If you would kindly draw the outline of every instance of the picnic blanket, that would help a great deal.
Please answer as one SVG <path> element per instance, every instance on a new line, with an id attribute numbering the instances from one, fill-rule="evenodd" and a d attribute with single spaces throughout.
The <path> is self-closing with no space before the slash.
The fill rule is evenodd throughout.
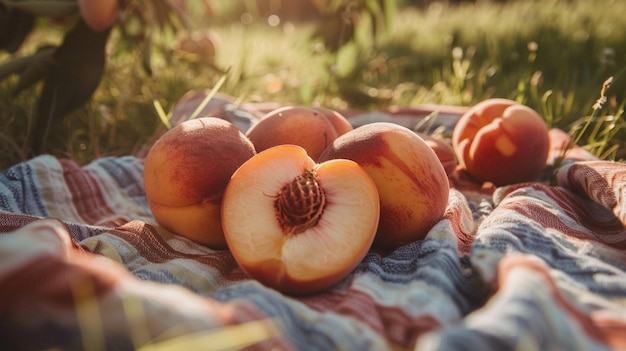
<path id="1" fill-rule="evenodd" d="M 351 274 L 327 291 L 303 296 L 284 295 L 247 277 L 227 250 L 214 251 L 166 231 L 156 223 L 147 204 L 142 182 L 142 157 L 135 155 L 99 158 L 86 165 L 44 154 L 0 172 L 0 350 L 68 349 L 73 350 L 214 350 L 218 349 L 313 350 L 626 350 L 626 164 L 598 160 L 580 150 L 573 150 L 558 174 L 556 185 L 540 181 L 495 188 L 463 186 L 458 177 L 450 191 L 447 211 L 424 239 L 402 246 L 387 254 L 371 251 Z M 404 119 L 398 114 L 381 113 L 355 116 L 355 121 Z M 552 160 L 564 145 L 552 143 Z"/>

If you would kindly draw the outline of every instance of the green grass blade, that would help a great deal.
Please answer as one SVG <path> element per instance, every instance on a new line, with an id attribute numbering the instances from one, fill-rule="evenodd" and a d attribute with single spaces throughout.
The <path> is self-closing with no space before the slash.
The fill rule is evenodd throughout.
<path id="1" fill-rule="evenodd" d="M 202 101 L 194 111 L 189 118 L 189 120 L 197 118 L 201 112 L 206 106 L 208 103 L 220 89 L 228 77 L 230 72 L 231 68 L 229 67 Z"/>
<path id="2" fill-rule="evenodd" d="M 169 114 L 166 114 L 162 106 L 159 102 L 158 100 L 153 100 L 153 105 L 156 111 L 158 116 L 167 129 L 171 129 L 171 124 L 169 120 L 170 118 Z"/>

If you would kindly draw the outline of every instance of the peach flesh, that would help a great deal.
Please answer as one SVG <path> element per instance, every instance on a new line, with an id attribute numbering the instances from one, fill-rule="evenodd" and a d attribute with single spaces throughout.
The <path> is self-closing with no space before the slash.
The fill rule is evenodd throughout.
<path id="1" fill-rule="evenodd" d="M 246 162 L 236 171 L 227 187 L 222 207 L 222 220 L 225 236 L 232 254 L 243 270 L 251 277 L 266 285 L 286 293 L 303 294 L 317 292 L 328 288 L 349 274 L 367 253 L 373 241 L 379 218 L 379 199 L 375 184 L 357 163 L 347 160 L 335 160 L 317 165 L 300 146 L 292 145 L 280 145 L 261 152 Z"/>
<path id="2" fill-rule="evenodd" d="M 453 132 L 453 147 L 461 164 L 473 178 L 483 182 L 487 181 L 499 186 L 527 181 L 533 181 L 539 176 L 546 166 L 549 149 L 549 140 L 548 129 L 544 121 L 535 111 L 528 107 L 506 99 L 491 99 L 481 102 L 473 107 L 460 119 Z"/>
<path id="3" fill-rule="evenodd" d="M 219 118 L 206 117 L 186 121 L 174 127 L 157 140 L 149 151 L 144 163 L 144 186 L 149 205 L 157 222 L 166 229 L 200 243 L 216 249 L 226 248 L 226 243 L 222 233 L 220 211 L 223 192 L 231 176 L 239 166 L 255 154 L 255 150 L 249 140 L 232 124 Z"/>
<path id="4" fill-rule="evenodd" d="M 313 160 L 317 160 L 322 151 L 339 136 L 353 129 L 347 119 L 337 112 L 326 108 L 315 108 L 295 106 L 285 106 L 270 112 L 265 115 L 247 131 L 246 135 L 254 145 L 257 152 L 282 144 L 293 144 L 303 147 Z"/>
<path id="5" fill-rule="evenodd" d="M 381 202 L 380 222 L 374 243 L 375 248 L 392 249 L 419 239 L 423 239 L 428 232 L 441 218 L 447 205 L 449 192 L 449 182 L 442 164 L 432 148 L 415 133 L 407 128 L 387 122 L 377 122 L 364 125 L 338 138 L 320 157 L 320 163 L 332 159 L 349 159 L 358 163 L 372 178 L 376 184 Z"/>

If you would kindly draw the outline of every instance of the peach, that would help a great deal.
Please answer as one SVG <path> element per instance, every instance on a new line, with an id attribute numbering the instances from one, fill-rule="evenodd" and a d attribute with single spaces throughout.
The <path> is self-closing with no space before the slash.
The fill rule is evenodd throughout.
<path id="1" fill-rule="evenodd" d="M 204 117 L 185 121 L 171 129 L 159 138 L 149 150 L 144 162 L 144 171 L 143 178 L 146 196 L 153 215 L 158 223 L 165 229 L 199 243 L 215 249 L 227 248 L 221 224 L 221 204 L 224 191 L 230 178 L 237 168 L 256 153 L 252 143 L 232 124 L 216 117 Z"/>
<path id="2" fill-rule="evenodd" d="M 222 225 L 230 251 L 244 272 L 265 285 L 286 293 L 297 294 L 309 294 L 327 289 L 346 277 L 361 261 L 372 245 L 379 219 L 379 198 L 375 183 L 357 163 L 349 160 L 331 160 L 317 165 L 301 146 L 293 145 L 279 145 L 262 151 L 244 163 L 233 175 L 226 188 L 222 208 Z"/>
<path id="3" fill-rule="evenodd" d="M 427 134 L 419 133 L 418 134 L 433 150 L 442 164 L 447 175 L 449 176 L 453 173 L 457 166 L 457 162 L 455 153 L 453 148 L 449 141 L 445 139 L 440 138 L 436 138 Z"/>
<path id="4" fill-rule="evenodd" d="M 391 249 L 424 238 L 427 233 L 442 217 L 448 203 L 449 189 L 449 182 L 442 164 L 432 148 L 419 136 L 408 128 L 388 122 L 375 122 L 358 127 L 337 138 L 320 156 L 319 163 L 332 159 L 348 159 L 357 162 L 373 179 L 377 187 L 381 203 L 380 220 L 373 246 L 383 249 Z"/>
<path id="5" fill-rule="evenodd" d="M 195 61 L 209 63 L 214 62 L 216 56 L 217 46 L 220 40 L 217 32 L 210 30 L 198 30 L 184 33 L 173 45 L 175 53 L 182 54 Z"/>
<path id="6" fill-rule="evenodd" d="M 119 0 L 78 0 L 80 13 L 86 24 L 95 31 L 102 31 L 112 26 L 118 15 L 119 11 Z"/>
<path id="7" fill-rule="evenodd" d="M 460 164 L 472 177 L 481 182 L 490 182 L 497 186 L 535 180 L 546 167 L 550 143 L 547 125 L 537 112 L 526 106 L 507 99 L 488 99 L 473 106 L 460 118 L 453 131 L 453 147 Z"/>
<path id="8" fill-rule="evenodd" d="M 303 147 L 311 158 L 316 160 L 325 148 L 339 136 L 353 129 L 350 123 L 344 116 L 333 110 L 325 108 L 317 107 L 284 106 L 269 112 L 247 131 L 246 135 L 252 142 L 258 152 L 277 145 L 286 144 L 293 144 Z"/>

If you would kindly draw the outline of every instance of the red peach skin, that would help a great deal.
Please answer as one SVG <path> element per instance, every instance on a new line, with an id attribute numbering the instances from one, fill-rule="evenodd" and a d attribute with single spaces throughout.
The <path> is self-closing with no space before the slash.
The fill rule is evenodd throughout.
<path id="1" fill-rule="evenodd" d="M 498 186 L 536 180 L 545 168 L 550 145 L 549 140 L 548 129 L 542 118 L 531 108 L 506 99 L 488 99 L 474 106 L 463 115 L 455 127 L 453 134 L 453 147 L 461 165 L 478 181 L 489 181 Z"/>
<path id="2" fill-rule="evenodd" d="M 456 157 L 452 146 L 449 141 L 433 137 L 427 134 L 417 133 L 426 143 L 427 145 L 431 147 L 442 164 L 447 175 L 449 176 L 453 173 L 457 166 Z"/>

